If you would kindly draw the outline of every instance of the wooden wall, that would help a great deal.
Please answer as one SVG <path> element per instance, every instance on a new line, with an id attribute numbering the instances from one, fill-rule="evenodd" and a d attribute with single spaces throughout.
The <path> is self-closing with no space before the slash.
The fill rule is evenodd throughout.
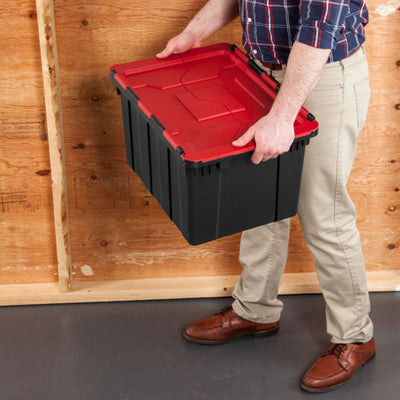
<path id="1" fill-rule="evenodd" d="M 241 270 L 237 260 L 240 234 L 195 247 L 190 247 L 126 163 L 120 103 L 108 75 L 110 65 L 154 56 L 172 36 L 180 32 L 205 1 L 161 0 L 148 1 L 54 0 L 61 81 L 73 270 L 72 297 L 59 297 L 54 285 L 57 280 L 57 259 L 54 236 L 51 183 L 37 24 L 34 0 L 4 0 L 0 6 L 0 41 L 2 52 L 0 61 L 0 304 L 17 304 L 23 293 L 32 292 L 23 302 L 91 301 L 113 299 L 180 297 L 229 294 Z M 359 147 L 349 187 L 358 211 L 358 222 L 364 250 L 371 290 L 400 290 L 400 44 L 399 39 L 400 11 L 384 12 L 379 0 L 368 0 L 371 21 L 367 31 L 367 51 L 370 64 L 372 96 L 368 121 L 360 136 Z M 281 293 L 318 292 L 312 257 L 306 248 L 298 220 L 294 217 L 288 262 Z M 203 43 L 223 41 L 241 44 L 240 21 L 236 21 Z M 150 287 L 160 289 L 150 294 L 143 294 Z M 51 295 L 38 299 L 47 290 Z M 118 297 L 118 291 L 126 293 Z"/>
<path id="2" fill-rule="evenodd" d="M 57 281 L 57 261 L 55 245 L 51 185 L 51 174 L 45 120 L 45 111 L 43 93 L 43 86 L 35 5 L 35 1 L 26 0 L 22 1 L 3 1 L 0 5 L 0 161 L 0 284 Z"/>

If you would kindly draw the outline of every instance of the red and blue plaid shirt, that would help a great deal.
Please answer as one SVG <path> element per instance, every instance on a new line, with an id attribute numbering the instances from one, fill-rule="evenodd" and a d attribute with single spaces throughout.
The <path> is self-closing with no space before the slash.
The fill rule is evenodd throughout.
<path id="1" fill-rule="evenodd" d="M 356 50 L 365 40 L 365 33 L 364 28 L 368 21 L 368 11 L 364 0 L 239 0 L 242 26 L 243 30 L 243 45 L 250 55 L 261 61 L 278 64 L 286 64 L 294 41 L 298 41 L 317 48 L 332 49 L 328 62 L 338 61 L 346 57 Z"/>

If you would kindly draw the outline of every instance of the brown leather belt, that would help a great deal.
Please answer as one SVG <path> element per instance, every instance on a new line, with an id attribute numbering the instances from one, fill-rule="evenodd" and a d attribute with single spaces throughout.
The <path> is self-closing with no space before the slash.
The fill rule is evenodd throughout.
<path id="1" fill-rule="evenodd" d="M 275 64 L 259 61 L 263 66 L 271 70 L 281 70 L 283 69 L 283 65 L 281 64 Z M 360 50 L 362 46 L 360 46 L 350 55 L 353 55 L 358 51 Z"/>
<path id="2" fill-rule="evenodd" d="M 281 70 L 283 69 L 283 65 L 281 64 L 276 64 L 268 63 L 260 61 L 261 64 L 265 67 L 271 70 Z"/>
<path id="3" fill-rule="evenodd" d="M 356 48 L 356 50 L 352 53 L 349 55 L 353 55 L 362 48 L 362 45 L 360 45 L 360 46 Z"/>

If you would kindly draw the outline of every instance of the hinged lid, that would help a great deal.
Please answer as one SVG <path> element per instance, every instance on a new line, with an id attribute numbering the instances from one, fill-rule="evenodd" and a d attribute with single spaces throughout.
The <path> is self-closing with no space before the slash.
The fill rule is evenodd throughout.
<path id="1" fill-rule="evenodd" d="M 241 136 L 248 128 L 269 111 L 277 93 L 277 83 L 265 73 L 258 73 L 248 65 L 249 59 L 234 46 L 224 43 L 195 49 L 164 59 L 153 58 L 124 64 L 119 64 L 110 68 L 115 72 L 114 78 L 124 91 L 129 88 L 134 92 L 138 101 L 137 105 L 148 117 L 155 116 L 164 129 L 162 133 L 175 150 L 179 147 L 185 151 L 181 158 L 193 162 L 206 162 L 254 150 L 254 141 L 238 149 L 230 143 Z M 297 116 L 294 126 L 296 139 L 315 133 L 318 127 L 317 121 L 307 118 L 308 111 L 302 108 Z"/>

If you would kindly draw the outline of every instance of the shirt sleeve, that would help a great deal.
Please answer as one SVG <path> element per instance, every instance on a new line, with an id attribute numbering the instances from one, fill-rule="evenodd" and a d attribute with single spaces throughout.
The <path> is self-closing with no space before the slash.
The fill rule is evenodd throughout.
<path id="1" fill-rule="evenodd" d="M 330 49 L 336 49 L 337 41 L 342 37 L 344 30 L 342 30 L 346 16 L 349 14 L 349 4 L 350 0 L 300 0 L 300 20 L 299 29 L 294 40 L 319 48 Z"/>

